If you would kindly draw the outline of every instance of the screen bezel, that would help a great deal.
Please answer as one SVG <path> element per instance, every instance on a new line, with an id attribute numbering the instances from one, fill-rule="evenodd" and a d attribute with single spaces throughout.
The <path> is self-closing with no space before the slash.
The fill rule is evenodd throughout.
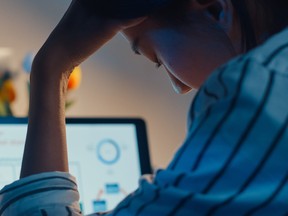
<path id="1" fill-rule="evenodd" d="M 66 123 L 67 125 L 72 124 L 131 124 L 135 125 L 136 129 L 138 147 L 138 151 L 140 163 L 141 175 L 147 174 L 151 174 L 152 172 L 150 160 L 148 143 L 146 125 L 144 120 L 140 118 L 74 118 L 68 117 L 70 118 L 66 118 Z M 0 120 L 0 124 L 28 124 L 28 118 L 14 117 L 1 117 Z"/>

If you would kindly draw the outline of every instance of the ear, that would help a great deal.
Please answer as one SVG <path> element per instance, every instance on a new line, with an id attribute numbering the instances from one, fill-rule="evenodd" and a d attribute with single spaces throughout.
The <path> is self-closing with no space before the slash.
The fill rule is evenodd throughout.
<path id="1" fill-rule="evenodd" d="M 205 11 L 209 17 L 210 16 L 213 19 L 218 22 L 225 22 L 228 14 L 231 15 L 229 9 L 230 8 L 228 4 L 229 1 L 221 0 L 190 0 L 190 9 L 194 10 L 195 11 Z"/>
<path id="2" fill-rule="evenodd" d="M 192 9 L 199 10 L 204 9 L 216 3 L 218 1 L 216 0 L 190 0 L 190 5 Z"/>

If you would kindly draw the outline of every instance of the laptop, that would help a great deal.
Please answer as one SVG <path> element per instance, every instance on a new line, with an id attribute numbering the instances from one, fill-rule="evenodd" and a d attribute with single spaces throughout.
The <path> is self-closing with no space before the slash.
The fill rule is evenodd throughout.
<path id="1" fill-rule="evenodd" d="M 83 213 L 88 214 L 96 212 L 111 210 L 125 197 L 137 188 L 139 177 L 143 174 L 151 173 L 151 169 L 149 155 L 145 123 L 142 119 L 130 118 L 121 119 L 117 118 L 66 118 L 67 125 L 66 129 L 67 135 L 69 166 L 70 173 L 76 177 L 80 194 L 80 206 Z M 5 185 L 19 179 L 27 127 L 28 118 L 0 118 L 0 189 Z"/>

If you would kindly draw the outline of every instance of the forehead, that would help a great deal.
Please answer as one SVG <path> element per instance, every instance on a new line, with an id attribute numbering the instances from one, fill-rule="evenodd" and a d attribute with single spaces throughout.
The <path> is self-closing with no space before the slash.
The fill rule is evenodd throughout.
<path id="1" fill-rule="evenodd" d="M 176 18 L 172 17 L 165 19 L 167 18 L 156 16 L 151 16 L 141 23 L 135 26 L 122 30 L 122 34 L 130 41 L 136 39 L 134 38 L 138 38 L 149 35 L 149 34 L 160 30 L 167 29 L 180 29 L 183 24 L 187 24 L 186 22 Z"/>

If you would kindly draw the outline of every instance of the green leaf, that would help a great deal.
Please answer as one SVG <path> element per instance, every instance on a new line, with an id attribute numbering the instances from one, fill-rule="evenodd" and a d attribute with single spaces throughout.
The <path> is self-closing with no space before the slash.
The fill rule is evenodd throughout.
<path id="1" fill-rule="evenodd" d="M 71 106 L 75 104 L 76 101 L 74 100 L 67 100 L 65 104 L 65 108 L 66 110 L 71 107 Z"/>

